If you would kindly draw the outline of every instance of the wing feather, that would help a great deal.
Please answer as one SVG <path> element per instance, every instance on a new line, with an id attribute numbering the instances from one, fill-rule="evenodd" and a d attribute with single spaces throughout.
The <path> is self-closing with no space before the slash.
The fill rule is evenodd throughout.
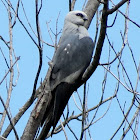
<path id="1" fill-rule="evenodd" d="M 89 37 L 84 37 L 80 39 L 78 35 L 69 35 L 67 36 L 66 36 L 64 41 L 59 44 L 60 47 L 57 49 L 53 62 L 53 66 L 50 78 L 50 83 L 51 89 L 53 89 L 62 82 L 72 83 L 76 81 L 79 77 L 79 76 L 83 74 L 84 70 L 85 71 L 91 60 L 93 49 L 93 44 L 94 46 L 92 39 Z"/>

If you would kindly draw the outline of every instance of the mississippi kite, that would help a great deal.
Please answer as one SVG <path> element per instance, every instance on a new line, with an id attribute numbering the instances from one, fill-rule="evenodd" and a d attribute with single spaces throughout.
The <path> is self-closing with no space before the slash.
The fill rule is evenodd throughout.
<path id="1" fill-rule="evenodd" d="M 86 14 L 84 12 L 80 11 L 71 11 L 66 15 L 63 28 L 62 35 L 59 42 L 58 47 L 55 54 L 53 58 L 51 67 L 52 69 L 50 77 L 50 87 L 53 99 L 52 100 L 49 107 L 47 107 L 45 115 L 42 121 L 43 124 L 46 119 L 42 133 L 40 136 L 41 140 L 45 139 L 45 138 L 49 131 L 52 126 L 53 128 L 53 132 L 63 112 L 68 101 L 74 90 L 74 86 L 82 76 L 85 71 L 89 65 L 91 60 L 94 46 L 94 44 L 92 40 L 89 36 L 87 29 L 83 26 L 88 18 Z"/>

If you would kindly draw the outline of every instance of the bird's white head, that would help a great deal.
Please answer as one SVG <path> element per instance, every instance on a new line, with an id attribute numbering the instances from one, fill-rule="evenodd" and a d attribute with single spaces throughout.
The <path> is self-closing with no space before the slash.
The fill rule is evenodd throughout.
<path id="1" fill-rule="evenodd" d="M 65 21 L 68 22 L 78 25 L 80 25 L 84 26 L 86 20 L 87 22 L 88 18 L 86 14 L 84 12 L 80 11 L 76 10 L 78 11 L 72 11 L 67 14 L 65 18 Z"/>

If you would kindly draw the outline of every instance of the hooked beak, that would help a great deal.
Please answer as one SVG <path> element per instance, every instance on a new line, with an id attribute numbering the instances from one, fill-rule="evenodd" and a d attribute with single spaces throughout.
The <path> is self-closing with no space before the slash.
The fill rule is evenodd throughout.
<path id="1" fill-rule="evenodd" d="M 86 17 L 82 20 L 87 21 L 89 19 Z"/>

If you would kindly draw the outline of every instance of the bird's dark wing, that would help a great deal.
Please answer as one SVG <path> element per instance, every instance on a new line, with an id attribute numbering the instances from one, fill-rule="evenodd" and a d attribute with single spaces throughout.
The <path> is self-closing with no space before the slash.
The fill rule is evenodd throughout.
<path id="1" fill-rule="evenodd" d="M 94 45 L 92 39 L 89 37 L 84 37 L 81 39 L 79 39 L 79 36 L 73 35 L 67 35 L 64 41 L 60 41 L 63 42 L 58 46 L 60 46 L 57 50 L 55 56 L 53 60 L 53 66 L 50 78 L 50 83 L 51 89 L 53 89 L 62 82 L 73 83 L 77 80 L 80 75 L 82 75 L 85 70 L 89 64 L 91 60 L 93 49 Z"/>

